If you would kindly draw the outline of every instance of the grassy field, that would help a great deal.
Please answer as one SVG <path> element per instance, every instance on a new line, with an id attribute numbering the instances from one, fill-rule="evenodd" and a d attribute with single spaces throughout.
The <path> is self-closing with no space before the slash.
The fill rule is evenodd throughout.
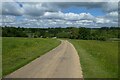
<path id="1" fill-rule="evenodd" d="M 2 76 L 2 38 L 0 36 L 0 79 Z"/>
<path id="2" fill-rule="evenodd" d="M 74 45 L 77 50 L 80 57 L 81 66 L 83 71 L 83 74 L 84 78 L 117 78 L 118 76 L 118 42 L 106 41 L 102 41 L 86 40 L 70 40 L 70 42 Z"/>
<path id="3" fill-rule="evenodd" d="M 2 53 L 3 61 L 2 65 L 3 63 L 3 76 L 8 74 L 14 71 L 24 65 L 36 58 L 39 57 L 45 53 L 49 51 L 54 48 L 60 44 L 60 41 L 55 39 L 50 39 L 34 38 L 11 38 L 5 37 L 4 39 L 3 37 L 2 47 L 3 51 Z"/>

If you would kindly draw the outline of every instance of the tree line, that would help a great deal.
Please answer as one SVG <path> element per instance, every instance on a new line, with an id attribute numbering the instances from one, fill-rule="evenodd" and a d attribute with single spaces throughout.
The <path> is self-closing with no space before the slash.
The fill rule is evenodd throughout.
<path id="1" fill-rule="evenodd" d="M 76 39 L 91 40 L 101 40 L 103 41 L 111 39 L 116 39 L 120 38 L 120 28 L 118 27 L 110 27 L 94 28 L 90 28 L 80 27 L 78 28 L 74 27 L 60 28 L 62 27 L 54 28 L 27 28 L 15 27 L 6 26 L 2 27 L 2 37 L 22 37 L 37 38 L 39 37 L 44 38 L 63 38 Z"/>

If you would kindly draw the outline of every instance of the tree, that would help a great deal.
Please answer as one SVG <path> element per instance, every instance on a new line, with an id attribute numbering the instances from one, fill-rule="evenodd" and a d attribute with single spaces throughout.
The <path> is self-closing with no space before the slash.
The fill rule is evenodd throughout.
<path id="1" fill-rule="evenodd" d="M 70 33 L 68 32 L 63 32 L 65 31 L 58 33 L 56 36 L 59 38 L 69 38 L 70 37 Z"/>
<path id="2" fill-rule="evenodd" d="M 79 31 L 79 29 L 74 27 L 71 27 L 69 32 L 70 32 L 71 35 L 70 36 L 71 39 L 78 39 Z"/>
<path id="3" fill-rule="evenodd" d="M 83 28 L 79 28 L 79 34 L 78 38 L 81 39 L 87 40 L 90 39 L 90 29 L 82 27 Z"/>

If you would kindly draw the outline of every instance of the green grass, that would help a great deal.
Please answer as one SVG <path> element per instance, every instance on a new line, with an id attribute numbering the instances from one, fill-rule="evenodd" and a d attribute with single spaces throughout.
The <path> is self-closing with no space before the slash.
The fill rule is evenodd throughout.
<path id="1" fill-rule="evenodd" d="M 117 78 L 118 76 L 118 42 L 107 41 L 103 41 L 87 40 L 70 40 L 70 41 L 75 47 L 78 52 L 78 53 L 80 57 L 81 66 L 83 71 L 83 74 L 84 78 Z"/>
<path id="2" fill-rule="evenodd" d="M 56 39 L 50 39 L 34 38 L 16 38 L 4 37 L 3 40 L 2 51 L 3 51 L 2 53 L 3 61 L 2 65 L 3 63 L 3 76 L 4 76 L 14 71 L 28 63 L 38 57 L 40 57 L 40 56 L 54 48 L 60 44 L 60 41 Z"/>
<path id="3" fill-rule="evenodd" d="M 2 38 L 0 36 L 0 79 L 2 76 Z"/>

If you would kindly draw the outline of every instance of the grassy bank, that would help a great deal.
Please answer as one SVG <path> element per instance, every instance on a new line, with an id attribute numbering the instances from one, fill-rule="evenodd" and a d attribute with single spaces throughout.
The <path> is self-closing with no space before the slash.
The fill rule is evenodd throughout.
<path id="1" fill-rule="evenodd" d="M 118 42 L 106 41 L 102 41 L 86 40 L 70 40 L 70 42 L 74 45 L 77 50 L 80 57 L 81 66 L 83 70 L 84 79 L 85 78 L 117 78 L 118 76 Z"/>
<path id="2" fill-rule="evenodd" d="M 15 38 L 5 37 L 4 39 L 3 37 L 3 42 L 1 43 L 3 43 L 2 47 L 3 51 L 2 49 L 3 62 L 2 65 L 3 63 L 3 75 L 6 75 L 14 71 L 24 65 L 36 58 L 39 57 L 45 53 L 49 51 L 54 48 L 60 44 L 60 41 L 55 39 L 50 39 L 34 38 Z"/>

